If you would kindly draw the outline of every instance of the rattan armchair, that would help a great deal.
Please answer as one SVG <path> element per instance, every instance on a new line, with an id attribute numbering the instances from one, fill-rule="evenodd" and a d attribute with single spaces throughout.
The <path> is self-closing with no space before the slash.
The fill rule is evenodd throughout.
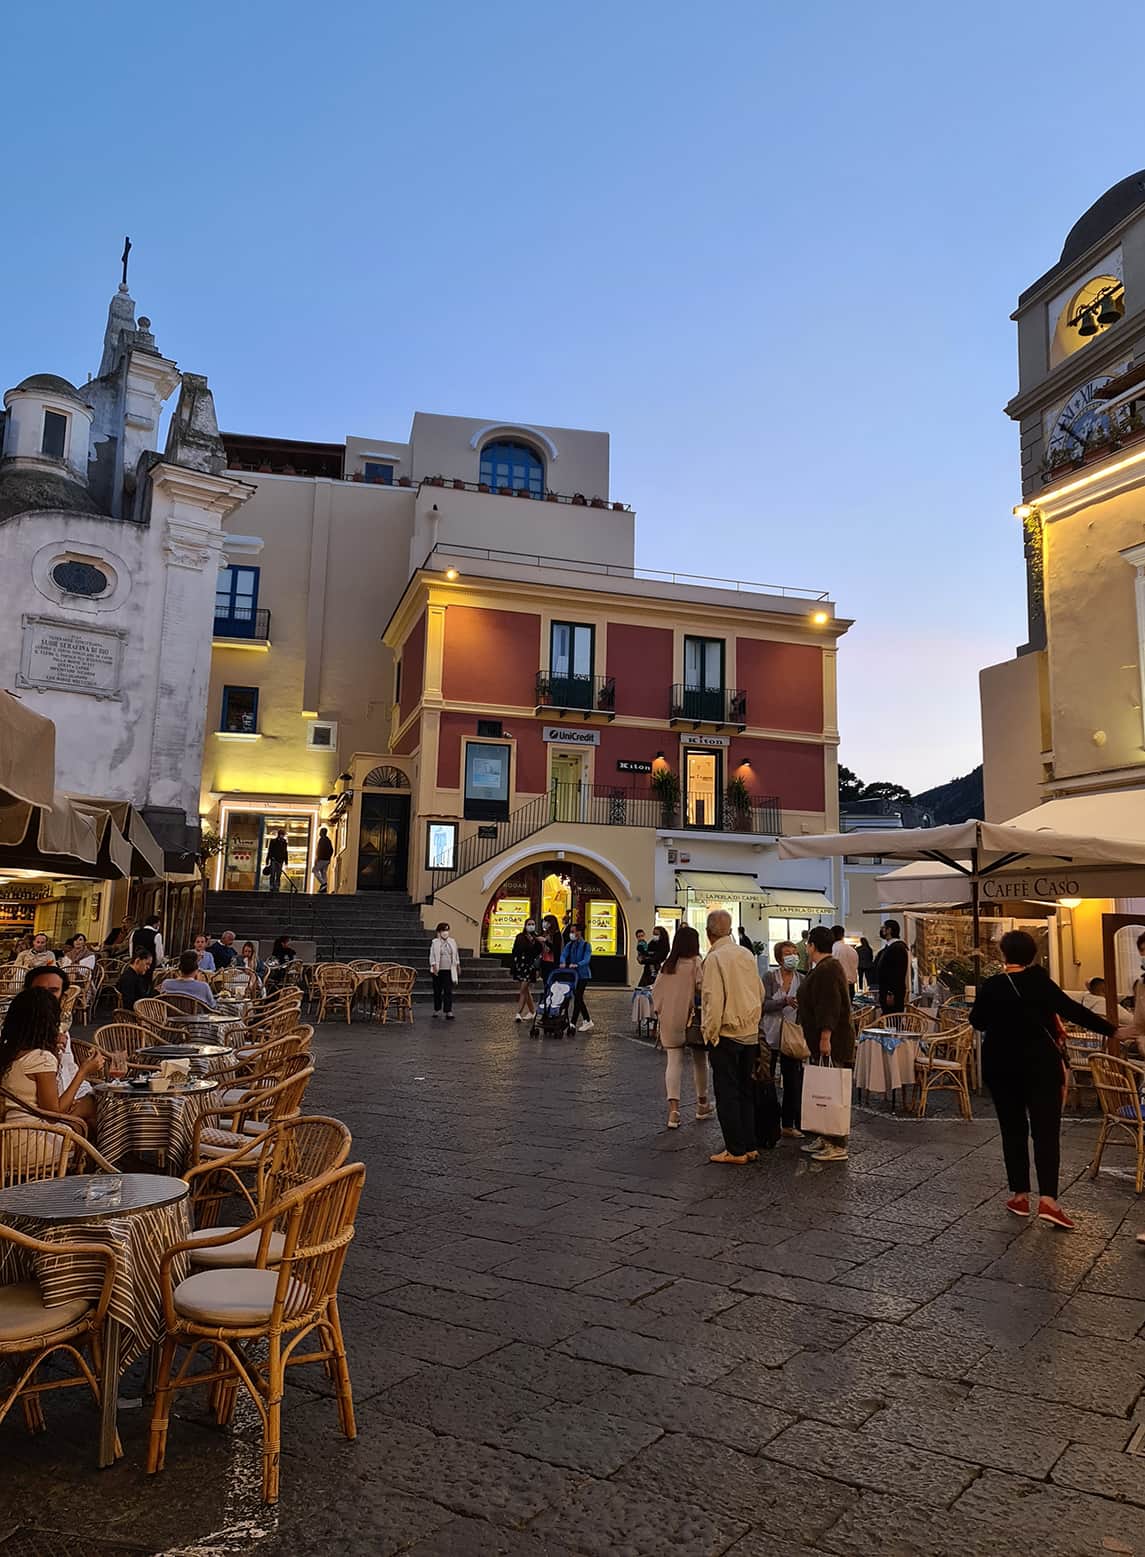
<path id="1" fill-rule="evenodd" d="M 357 988 L 357 981 L 350 967 L 345 964 L 331 963 L 320 965 L 315 971 L 315 979 L 319 994 L 319 1003 L 316 1021 L 320 1024 L 325 1020 L 328 1006 L 343 1006 L 347 1025 L 351 1022 L 353 1004 Z"/>
<path id="2" fill-rule="evenodd" d="M 307 1087 L 314 1072 L 311 1066 L 306 1067 L 277 1081 L 259 1079 L 254 1086 L 244 1088 L 237 1100 L 203 1113 L 195 1122 L 191 1152 L 192 1165 L 219 1158 L 246 1145 L 252 1136 L 261 1136 L 273 1125 L 300 1112 Z"/>
<path id="3" fill-rule="evenodd" d="M 133 1063 L 138 1050 L 153 1045 L 156 1041 L 156 1033 L 153 1029 L 130 1022 L 115 1022 L 97 1028 L 91 1040 L 94 1046 L 118 1069 L 127 1070 Z"/>
<path id="4" fill-rule="evenodd" d="M 307 1362 L 322 1363 L 334 1385 L 340 1428 L 348 1439 L 356 1436 L 351 1385 L 337 1301 L 337 1291 L 364 1182 L 365 1166 L 353 1163 L 321 1176 L 260 1214 L 246 1227 L 205 1240 L 184 1240 L 163 1255 L 160 1277 L 166 1331 L 158 1370 L 149 1444 L 148 1473 L 159 1472 L 164 1464 L 173 1392 L 211 1382 L 217 1419 L 223 1426 L 230 1420 L 239 1387 L 246 1388 L 263 1422 L 263 1501 L 278 1501 L 282 1411 L 286 1367 Z M 259 1244 L 253 1268 L 201 1270 L 175 1285 L 171 1267 L 183 1253 L 201 1254 L 255 1237 Z M 206 1373 L 193 1371 L 199 1348 L 213 1350 L 213 1367 Z M 272 1268 L 270 1257 L 271 1234 L 281 1228 L 282 1247 Z M 176 1354 L 181 1345 L 187 1352 L 176 1370 Z M 302 1343 L 312 1336 L 317 1344 L 304 1351 Z"/>
<path id="5" fill-rule="evenodd" d="M 32 1125 L 20 1123 L 0 1124 L 0 1188 L 56 1177 L 64 1177 L 70 1171 L 115 1172 L 113 1165 L 81 1135 L 67 1125 L 43 1122 Z"/>
<path id="6" fill-rule="evenodd" d="M 960 1028 L 930 1034 L 920 1044 L 915 1063 L 916 1082 L 919 1088 L 918 1117 L 925 1117 L 929 1097 L 933 1092 L 952 1091 L 956 1094 L 961 1114 L 967 1120 L 973 1119 L 970 1092 L 970 1062 L 974 1041 L 974 1032 L 967 1023 Z"/>
<path id="7" fill-rule="evenodd" d="M 379 981 L 380 995 L 380 1021 L 388 1023 L 391 1009 L 395 1012 L 397 1019 L 403 1022 L 413 1023 L 413 995 L 417 974 L 415 969 L 397 965 L 388 969 L 383 979 Z"/>
<path id="8" fill-rule="evenodd" d="M 103 1265 L 102 1284 L 94 1301 L 81 1297 L 47 1307 L 37 1282 L 31 1279 L 11 1281 L 0 1287 L 0 1363 L 11 1363 L 16 1373 L 15 1380 L 0 1397 L 0 1423 L 17 1400 L 21 1400 L 26 1426 L 32 1433 L 46 1430 L 40 1396 L 54 1390 L 87 1385 L 98 1405 L 102 1387 L 116 1388 L 115 1380 L 103 1381 L 102 1337 L 115 1273 L 115 1254 L 106 1244 L 68 1242 L 67 1254 Z M 0 1267 L 8 1269 L 18 1262 L 27 1268 L 38 1255 L 59 1259 L 61 1244 L 42 1241 L 0 1223 Z M 58 1352 L 72 1357 L 79 1372 L 61 1377 L 55 1371 L 37 1382 L 36 1376 L 42 1364 Z M 86 1343 L 91 1355 L 90 1366 L 82 1351 Z"/>
<path id="9" fill-rule="evenodd" d="M 85 1122 L 77 1116 L 44 1109 L 20 1098 L 6 1089 L 0 1087 L 0 1122 L 6 1121 L 9 1116 L 9 1110 L 14 1110 L 46 1125 L 62 1125 L 81 1137 L 86 1137 L 87 1130 Z"/>
<path id="10" fill-rule="evenodd" d="M 1097 1177 L 1105 1147 L 1112 1134 L 1119 1132 L 1127 1136 L 1135 1148 L 1136 1158 L 1135 1189 L 1140 1195 L 1145 1184 L 1145 1113 L 1140 1090 L 1145 1081 L 1145 1071 L 1139 1066 L 1095 1050 L 1089 1058 L 1090 1075 L 1104 1114 L 1090 1170 L 1091 1178 Z"/>

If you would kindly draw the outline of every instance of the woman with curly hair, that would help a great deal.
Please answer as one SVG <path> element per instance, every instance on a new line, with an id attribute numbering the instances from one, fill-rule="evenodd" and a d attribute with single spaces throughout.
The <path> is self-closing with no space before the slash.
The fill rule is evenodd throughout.
<path id="1" fill-rule="evenodd" d="M 103 1070 L 103 1057 L 93 1057 L 77 1067 L 74 1077 L 61 1094 L 59 1089 L 60 1001 L 45 989 L 32 987 L 13 997 L 0 1032 L 0 1086 L 6 1093 L 4 1123 L 35 1123 L 37 1117 L 19 1106 L 21 1102 L 49 1112 L 87 1119 L 94 1118 L 94 1098 L 76 1099 L 83 1082 Z"/>

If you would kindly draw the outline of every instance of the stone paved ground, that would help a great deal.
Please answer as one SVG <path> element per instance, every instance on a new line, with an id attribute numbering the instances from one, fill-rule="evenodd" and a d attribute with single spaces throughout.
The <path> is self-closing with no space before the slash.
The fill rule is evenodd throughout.
<path id="1" fill-rule="evenodd" d="M 855 1554 L 1145 1553 L 1145 1461 L 1126 1454 L 1145 1386 L 1145 1253 L 1133 1240 L 1145 1216 L 1124 1180 L 1083 1176 L 1096 1126 L 1077 1122 L 1066 1127 L 1067 1202 L 1080 1226 L 1072 1237 L 1007 1217 L 993 1123 L 858 1116 L 849 1166 L 816 1168 L 786 1146 L 749 1170 L 709 1167 L 715 1125 L 662 1130 L 661 1057 L 625 1037 L 626 999 L 597 993 L 597 1014 L 613 1013 L 591 1040 L 534 1044 L 496 1007 L 465 1013 L 450 1027 L 420 1017 L 414 1029 L 325 1026 L 309 1105 L 346 1119 L 371 1177 L 343 1288 L 360 1438 L 342 1441 L 322 1376 L 303 1378 L 287 1392 L 282 1501 L 275 1512 L 258 1504 L 257 1434 L 214 1429 L 189 1396 L 172 1427 L 166 1472 L 152 1481 L 143 1474 L 144 1413 L 123 1412 L 124 1461 L 108 1472 L 93 1471 L 93 1413 L 77 1393 L 48 1400 L 49 1436 L 30 1441 L 14 1419 L 0 1427 L 0 1554 L 148 1552 L 216 1557 L 233 1552 L 509 1557 Z M 15 1527 L 71 1533 L 69 1548 L 38 1534 L 19 1545 L 5 1539 Z"/>

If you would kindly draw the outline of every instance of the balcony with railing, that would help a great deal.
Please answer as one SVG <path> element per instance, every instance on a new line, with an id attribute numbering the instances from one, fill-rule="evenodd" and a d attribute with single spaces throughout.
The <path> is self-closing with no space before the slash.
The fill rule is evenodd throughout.
<path id="1" fill-rule="evenodd" d="M 213 640 L 217 643 L 222 640 L 260 647 L 270 645 L 271 615 L 269 609 L 236 607 L 223 614 L 216 614 L 214 619 Z"/>
<path id="2" fill-rule="evenodd" d="M 606 826 L 668 830 L 674 833 L 742 833 L 765 839 L 780 835 L 782 820 L 778 797 L 765 797 L 745 808 L 723 807 L 716 821 L 709 825 L 690 819 L 687 806 L 683 812 L 666 808 L 661 798 L 649 789 L 635 790 L 609 784 L 554 782 L 549 791 L 523 803 L 502 822 L 485 825 L 460 841 L 453 868 L 430 871 L 431 891 L 437 891 L 462 876 L 478 868 L 552 824 Z"/>
<path id="3" fill-rule="evenodd" d="M 670 724 L 676 728 L 687 727 L 698 729 L 702 726 L 743 731 L 747 723 L 747 707 L 746 692 L 740 689 L 712 688 L 675 684 L 671 687 L 669 714 Z"/>
<path id="4" fill-rule="evenodd" d="M 615 681 L 614 677 L 570 674 L 554 674 L 548 671 L 539 671 L 536 677 L 535 690 L 535 713 L 562 716 L 571 714 L 584 716 L 585 721 L 595 716 L 612 721 L 615 717 Z"/>

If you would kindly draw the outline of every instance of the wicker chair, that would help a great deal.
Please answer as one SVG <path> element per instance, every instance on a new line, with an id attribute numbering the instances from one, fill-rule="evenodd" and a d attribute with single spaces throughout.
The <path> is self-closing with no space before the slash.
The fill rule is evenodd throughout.
<path id="1" fill-rule="evenodd" d="M 80 998 L 80 987 L 76 984 L 70 984 L 67 990 L 65 990 L 60 1000 L 60 1031 L 65 1033 L 69 1031 L 73 1021 L 77 1005 Z"/>
<path id="2" fill-rule="evenodd" d="M 970 1059 L 974 1041 L 974 1033 L 967 1023 L 962 1028 L 931 1034 L 921 1043 L 915 1062 L 916 1081 L 919 1088 L 918 1117 L 925 1117 L 927 1105 L 931 1093 L 948 1090 L 956 1093 L 961 1114 L 967 1120 L 972 1119 L 970 1092 Z"/>
<path id="3" fill-rule="evenodd" d="M 49 1391 L 86 1385 L 99 1404 L 103 1366 L 101 1343 L 115 1272 L 115 1254 L 106 1244 L 68 1242 L 68 1254 L 103 1265 L 102 1284 L 94 1302 L 82 1297 L 47 1307 L 34 1279 L 0 1285 L 0 1363 L 12 1362 L 16 1371 L 15 1381 L 0 1398 L 0 1423 L 17 1400 L 21 1400 L 26 1426 L 31 1433 L 46 1430 L 40 1397 Z M 6 1260 L 22 1256 L 28 1264 L 38 1256 L 59 1257 L 61 1245 L 36 1239 L 0 1223 L 0 1255 Z M 53 1371 L 48 1377 L 35 1382 L 41 1364 L 58 1352 L 73 1357 L 79 1372 L 61 1377 Z M 82 1355 L 85 1343 L 91 1352 L 91 1363 Z M 115 1388 L 114 1381 L 107 1381 L 107 1388 Z"/>
<path id="4" fill-rule="evenodd" d="M 152 1029 L 129 1022 L 116 1022 L 99 1027 L 93 1035 L 92 1042 L 97 1049 L 106 1056 L 114 1069 L 125 1071 L 134 1063 L 134 1057 L 139 1049 L 153 1045 L 156 1041 L 156 1034 Z"/>
<path id="5" fill-rule="evenodd" d="M 1145 1107 L 1142 1102 L 1140 1089 L 1145 1082 L 1145 1074 L 1141 1067 L 1094 1050 L 1089 1060 L 1090 1074 L 1104 1115 L 1090 1171 L 1091 1178 L 1097 1177 L 1106 1143 L 1115 1131 L 1123 1132 L 1134 1145 L 1136 1154 L 1136 1191 L 1139 1195 L 1145 1185 Z"/>
<path id="6" fill-rule="evenodd" d="M 73 1020 L 85 1026 L 89 1019 L 99 987 L 95 982 L 92 970 L 85 967 L 76 966 L 64 969 L 69 982 L 68 995 L 74 989 L 75 993 L 71 1006 Z"/>
<path id="7" fill-rule="evenodd" d="M 47 1178 L 64 1177 L 70 1171 L 116 1172 L 98 1150 L 67 1125 L 42 1123 L 34 1126 L 18 1123 L 0 1124 L 0 1189 Z"/>
<path id="8" fill-rule="evenodd" d="M 348 1159 L 353 1139 L 346 1125 L 329 1117 L 297 1115 L 270 1127 L 259 1141 L 251 1140 L 231 1154 L 193 1168 L 183 1176 L 190 1189 L 196 1232 L 192 1237 L 235 1231 L 237 1226 L 218 1226 L 218 1217 L 227 1198 L 235 1194 L 245 1201 L 251 1217 L 257 1217 L 298 1188 L 339 1167 Z M 258 1239 L 244 1246 L 241 1242 L 222 1250 L 205 1251 L 201 1259 L 192 1254 L 192 1263 L 208 1266 L 254 1265 L 258 1247 Z M 273 1234 L 270 1258 L 275 1260 L 281 1249 L 281 1234 Z M 249 1168 L 253 1170 L 253 1183 L 249 1186 L 242 1174 Z"/>
<path id="9" fill-rule="evenodd" d="M 0 1088 L 0 1123 L 6 1119 L 8 1109 L 13 1109 L 46 1125 L 62 1125 L 81 1137 L 86 1137 L 87 1129 L 85 1122 L 75 1116 L 44 1109 L 23 1100 L 4 1088 Z"/>
<path id="10" fill-rule="evenodd" d="M 27 969 L 10 963 L 0 966 L 0 996 L 14 995 L 22 990 Z"/>
<path id="11" fill-rule="evenodd" d="M 263 1422 L 263 1500 L 270 1504 L 278 1501 L 282 1406 L 287 1365 L 321 1361 L 334 1385 L 340 1426 L 347 1439 L 356 1436 L 351 1386 L 337 1302 L 337 1291 L 365 1178 L 362 1164 L 349 1164 L 307 1184 L 231 1234 L 177 1243 L 163 1257 L 160 1274 L 166 1330 L 158 1371 L 149 1445 L 148 1473 L 163 1469 L 172 1396 L 177 1389 L 217 1382 L 214 1405 L 221 1426 L 229 1422 L 240 1385 L 250 1394 Z M 183 1254 L 224 1246 L 257 1237 L 259 1249 L 254 1268 L 200 1270 L 175 1286 L 172 1276 L 172 1263 Z M 213 1348 L 214 1366 L 206 1373 L 192 1371 L 199 1348 Z M 269 1268 L 270 1234 L 281 1227 L 283 1243 L 275 1268 Z M 182 1344 L 188 1351 L 176 1372 L 176 1351 Z M 303 1350 L 302 1342 L 311 1336 L 319 1344 Z"/>
<path id="12" fill-rule="evenodd" d="M 154 1028 L 163 1028 L 169 1024 L 171 1016 L 177 1012 L 177 1008 L 168 1004 L 166 997 L 148 996 L 136 1000 L 133 1012 L 135 1020 Z"/>
<path id="13" fill-rule="evenodd" d="M 191 1152 L 192 1165 L 217 1159 L 249 1143 L 252 1135 L 263 1134 L 273 1125 L 300 1112 L 307 1087 L 315 1071 L 308 1066 L 282 1080 L 245 1089 L 237 1102 L 203 1113 L 195 1122 Z"/>
<path id="14" fill-rule="evenodd" d="M 395 1012 L 399 1021 L 412 1023 L 414 1019 L 412 1001 L 417 973 L 415 969 L 402 966 L 395 966 L 390 968 L 380 986 L 381 1005 L 380 1010 L 380 1021 L 388 1023 L 391 1007 Z"/>
<path id="15" fill-rule="evenodd" d="M 160 997 L 172 1012 L 182 1015 L 194 1016 L 201 1015 L 210 1008 L 205 1000 L 199 1000 L 195 996 L 177 993 L 168 993 Z M 204 992 L 209 994 L 209 985 L 204 985 Z"/>
<path id="16" fill-rule="evenodd" d="M 321 965 L 316 969 L 315 978 L 319 993 L 319 1003 L 316 1021 L 320 1024 L 325 1020 L 328 1007 L 333 1004 L 343 1006 L 347 1025 L 352 1021 L 352 1007 L 357 987 L 357 981 L 348 965 L 332 963 Z"/>

